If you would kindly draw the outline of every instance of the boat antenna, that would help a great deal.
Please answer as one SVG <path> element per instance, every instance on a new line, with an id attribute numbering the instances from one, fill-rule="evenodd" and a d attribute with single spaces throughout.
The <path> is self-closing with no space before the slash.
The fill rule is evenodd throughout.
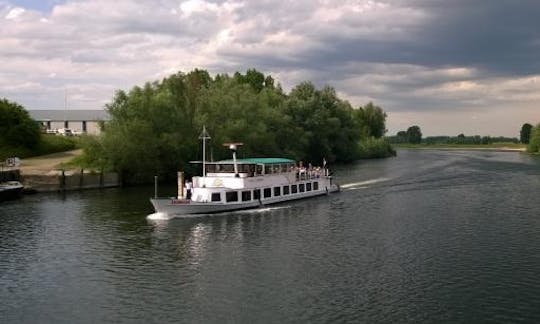
<path id="1" fill-rule="evenodd" d="M 243 145 L 243 143 L 224 143 L 223 145 L 228 147 L 233 153 L 233 161 L 235 177 L 239 177 L 238 168 L 236 156 L 236 152 L 239 146 Z"/>
<path id="2" fill-rule="evenodd" d="M 202 174 L 204 178 L 206 175 L 206 167 L 205 169 L 206 161 L 206 140 L 212 139 L 211 138 L 206 129 L 205 125 L 203 125 L 203 129 L 199 137 L 199 139 L 201 139 L 203 143 L 203 156 L 202 163 L 203 172 Z"/>

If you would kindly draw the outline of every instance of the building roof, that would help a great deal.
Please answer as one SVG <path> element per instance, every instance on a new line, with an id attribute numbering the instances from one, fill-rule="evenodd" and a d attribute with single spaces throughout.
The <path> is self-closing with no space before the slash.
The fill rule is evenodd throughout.
<path id="1" fill-rule="evenodd" d="M 110 118 L 108 112 L 102 109 L 98 110 L 87 110 L 64 109 L 60 110 L 28 110 L 29 113 L 32 118 L 38 121 L 90 121 L 109 120 Z"/>

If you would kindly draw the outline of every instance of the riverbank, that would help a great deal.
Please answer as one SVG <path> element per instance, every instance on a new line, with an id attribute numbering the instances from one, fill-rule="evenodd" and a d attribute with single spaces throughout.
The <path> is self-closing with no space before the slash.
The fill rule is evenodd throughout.
<path id="1" fill-rule="evenodd" d="M 448 150 L 460 150 L 483 151 L 512 152 L 526 152 L 526 144 L 502 143 L 495 143 L 493 144 L 477 144 L 479 145 L 471 144 L 393 144 L 394 148 L 409 149 L 415 149 Z"/>
<path id="2" fill-rule="evenodd" d="M 115 187 L 120 185 L 119 177 L 116 173 L 70 168 L 65 167 L 66 164 L 76 157 L 82 154 L 82 150 L 75 150 L 50 154 L 21 160 L 21 164 L 18 168 L 19 179 L 27 190 L 38 192 L 44 192 L 87 189 L 110 187 Z"/>

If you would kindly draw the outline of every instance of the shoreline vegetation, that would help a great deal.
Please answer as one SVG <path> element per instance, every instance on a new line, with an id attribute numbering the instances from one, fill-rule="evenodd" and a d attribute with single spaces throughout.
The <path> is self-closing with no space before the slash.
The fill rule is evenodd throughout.
<path id="1" fill-rule="evenodd" d="M 496 137 L 475 135 L 473 136 L 467 136 L 463 133 L 456 136 L 434 136 L 422 137 L 422 133 L 420 127 L 416 125 L 410 127 L 406 130 L 398 131 L 396 135 L 387 137 L 388 141 L 397 148 L 418 149 L 458 150 L 473 150 L 517 152 L 525 152 L 533 154 L 540 152 L 540 123 L 534 127 L 530 124 L 526 123 L 522 127 L 520 133 L 520 138 L 510 137 Z"/>
<path id="2" fill-rule="evenodd" d="M 397 149 L 406 149 L 445 150 L 459 150 L 482 151 L 488 151 L 511 152 L 527 152 L 527 145 L 519 143 L 503 143 L 481 144 L 424 144 L 426 143 L 419 144 L 415 144 L 403 143 L 401 144 L 392 144 Z"/>
<path id="3" fill-rule="evenodd" d="M 230 152 L 221 144 L 229 142 L 244 142 L 238 157 L 257 157 L 280 156 L 315 165 L 352 162 L 360 159 L 383 158 L 396 156 L 395 148 L 420 149 L 511 151 L 535 153 L 540 152 L 540 125 L 523 124 L 520 139 L 484 136 L 438 136 L 422 138 L 420 126 L 413 126 L 392 136 L 386 136 L 386 112 L 371 102 L 363 106 L 354 107 L 347 101 L 338 97 L 334 88 L 328 86 L 318 89 L 310 82 L 302 82 L 286 93 L 273 78 L 254 69 L 242 73 L 210 75 L 207 71 L 196 69 L 188 73 L 179 72 L 160 80 L 133 87 L 130 91 L 117 90 L 112 101 L 104 107 L 112 118 L 102 124 L 101 135 L 84 135 L 79 138 L 48 136 L 22 106 L 6 99 L 0 100 L 0 154 L 0 160 L 13 156 L 28 157 L 82 148 L 83 153 L 62 166 L 119 173 L 125 184 L 150 183 L 156 174 L 163 180 L 176 180 L 176 172 L 181 169 L 188 177 L 199 173 L 199 166 L 189 162 L 203 159 L 198 135 L 204 125 L 212 137 L 208 143 L 205 160 L 213 161 L 229 158 Z"/>

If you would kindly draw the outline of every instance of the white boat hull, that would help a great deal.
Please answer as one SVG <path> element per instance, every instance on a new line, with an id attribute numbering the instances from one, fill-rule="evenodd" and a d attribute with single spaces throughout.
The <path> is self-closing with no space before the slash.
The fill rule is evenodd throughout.
<path id="1" fill-rule="evenodd" d="M 24 188 L 22 184 L 20 182 L 16 181 L 7 181 L 9 182 L 4 182 L 0 183 L 0 201 L 10 200 L 20 198 L 22 194 L 22 192 Z"/>
<path id="2" fill-rule="evenodd" d="M 255 208 L 267 205 L 308 198 L 316 196 L 325 195 L 329 193 L 339 191 L 339 186 L 335 184 L 329 187 L 328 190 L 324 189 L 287 195 L 256 200 L 236 202 L 227 203 L 221 202 L 198 202 L 189 200 L 172 198 L 154 198 L 150 199 L 153 206 L 156 212 L 183 217 L 192 217 L 197 215 L 212 214 L 237 210 Z"/>

